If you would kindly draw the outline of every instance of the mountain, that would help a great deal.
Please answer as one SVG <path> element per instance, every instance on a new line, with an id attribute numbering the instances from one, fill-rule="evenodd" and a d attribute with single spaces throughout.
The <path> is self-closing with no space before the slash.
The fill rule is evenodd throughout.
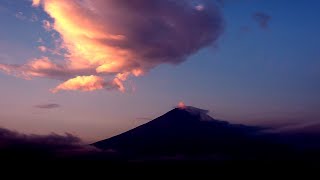
<path id="1" fill-rule="evenodd" d="M 265 134 L 261 132 L 262 128 L 228 123 L 228 122 L 216 120 L 207 115 L 208 111 L 188 106 L 189 107 L 176 108 L 161 116 L 147 123 L 121 134 L 108 139 L 97 142 L 91 145 L 104 150 L 113 151 L 126 156 L 127 158 L 140 159 L 163 160 L 170 159 L 176 160 L 183 159 L 192 160 L 196 159 L 215 160 L 246 160 L 263 158 L 268 159 L 283 159 L 290 155 L 287 146 L 275 141 L 273 137 Z"/>
<path id="2" fill-rule="evenodd" d="M 298 172 L 305 168 L 310 173 L 309 169 L 315 169 L 318 174 L 320 155 L 319 136 L 281 133 L 277 134 L 267 133 L 264 128 L 233 124 L 215 119 L 207 115 L 208 111 L 192 107 L 185 107 L 174 109 L 163 115 L 145 124 L 114 137 L 91 144 L 96 147 L 81 143 L 80 139 L 70 134 L 63 136 L 55 134 L 45 135 L 27 135 L 0 127 L 0 156 L 3 167 L 12 164 L 9 169 L 17 171 L 17 164 L 23 169 L 27 167 L 33 168 L 28 172 L 34 172 L 36 168 L 30 164 L 35 164 L 48 171 L 57 170 L 57 167 L 74 175 L 74 172 L 88 172 L 92 167 L 94 174 L 101 172 L 105 175 L 106 170 L 116 173 L 117 177 L 122 174 L 132 175 L 132 173 L 144 174 L 147 172 L 153 175 L 166 173 L 171 175 L 173 173 L 181 175 L 198 174 L 214 175 L 218 172 L 228 171 L 223 176 L 233 174 L 237 171 L 242 172 L 257 172 L 257 170 L 265 170 L 264 175 L 274 171 L 287 169 L 289 173 Z M 124 169 L 130 170 L 125 174 Z M 75 168 L 73 172 L 69 170 Z"/>

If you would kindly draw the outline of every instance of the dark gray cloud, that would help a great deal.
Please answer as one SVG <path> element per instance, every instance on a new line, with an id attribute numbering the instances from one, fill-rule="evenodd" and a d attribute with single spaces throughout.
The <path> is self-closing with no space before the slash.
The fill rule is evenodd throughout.
<path id="1" fill-rule="evenodd" d="M 254 20 L 258 23 L 261 28 L 268 28 L 270 20 L 271 20 L 271 16 L 263 12 L 257 12 L 252 15 L 252 16 Z"/>
<path id="2" fill-rule="evenodd" d="M 133 53 L 137 58 L 134 63 L 128 65 L 142 67 L 155 66 L 164 63 L 171 63 L 175 64 L 186 60 L 187 57 L 200 49 L 209 45 L 217 40 L 223 30 L 223 19 L 218 8 L 213 1 L 204 0 L 197 4 L 193 1 L 161 0 L 120 0 L 106 1 L 98 0 L 94 5 L 97 11 L 103 13 L 101 24 L 107 24 L 109 31 L 124 35 L 127 39 L 123 41 L 102 40 L 104 44 L 127 50 Z M 105 12 L 106 7 L 111 10 Z M 116 8 L 117 11 L 110 11 Z M 109 20 L 114 18 L 114 22 Z"/>
<path id="3" fill-rule="evenodd" d="M 45 135 L 37 135 L 31 134 L 33 135 L 28 135 L 2 128 L 0 128 L 0 147 L 15 145 L 24 144 L 40 145 L 44 146 L 53 147 L 72 147 L 72 146 L 80 144 L 81 142 L 80 138 L 77 137 L 67 133 L 64 135 L 60 135 L 52 133 L 53 134 Z"/>
<path id="4" fill-rule="evenodd" d="M 52 159 L 65 157 L 69 157 L 95 153 L 99 151 L 91 146 L 85 145 L 80 138 L 68 133 L 61 135 L 53 133 L 46 135 L 39 135 L 31 134 L 29 135 L 10 130 L 4 128 L 0 128 L 0 158 L 4 159 L 11 158 L 15 160 L 32 159 Z"/>
<path id="5" fill-rule="evenodd" d="M 61 107 L 61 105 L 57 104 L 41 104 L 33 106 L 36 108 L 45 109 L 52 109 Z"/>

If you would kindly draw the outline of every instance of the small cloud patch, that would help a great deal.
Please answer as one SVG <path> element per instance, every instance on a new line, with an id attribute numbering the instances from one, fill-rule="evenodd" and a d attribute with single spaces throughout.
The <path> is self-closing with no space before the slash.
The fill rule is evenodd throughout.
<path id="1" fill-rule="evenodd" d="M 33 106 L 36 108 L 45 109 L 52 109 L 59 108 L 62 106 L 58 104 L 41 104 Z"/>

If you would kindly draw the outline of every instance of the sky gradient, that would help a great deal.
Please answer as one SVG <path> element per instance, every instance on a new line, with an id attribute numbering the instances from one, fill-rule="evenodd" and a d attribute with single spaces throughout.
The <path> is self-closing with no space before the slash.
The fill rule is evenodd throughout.
<path id="1" fill-rule="evenodd" d="M 290 1 L 263 0 L 223 1 L 187 1 L 184 5 L 155 0 L 145 4 L 109 1 L 73 1 L 63 6 L 63 1 L 43 0 L 40 4 L 27 0 L 1 0 L 0 5 L 0 49 L 0 64 L 4 73 L 0 73 L 1 86 L 0 117 L 0 126 L 28 133 L 46 134 L 52 132 L 61 133 L 68 132 L 78 136 L 89 142 L 112 136 L 148 121 L 166 112 L 182 101 L 189 105 L 210 110 L 213 117 L 237 123 L 265 124 L 271 123 L 298 123 L 305 124 L 320 123 L 320 94 L 320 49 L 320 23 L 318 19 L 320 3 L 315 0 L 306 2 L 298 0 Z M 73 22 L 76 28 L 64 26 L 55 10 L 50 9 L 50 3 L 63 8 L 77 7 L 72 3 L 81 3 L 80 9 L 63 10 L 63 20 Z M 165 21 L 157 18 L 143 21 L 138 18 L 145 15 L 147 17 L 164 17 Z M 109 7 L 110 13 L 103 14 L 99 7 Z M 88 45 L 83 52 L 79 50 L 78 44 Z M 75 79 L 85 82 L 81 84 L 70 81 Z M 70 30 L 79 29 L 85 31 L 78 33 Z M 42 67 L 49 67 L 50 71 L 43 71 Z M 110 67 L 109 59 L 116 63 Z M 11 68 L 9 73 L 4 68 Z M 85 14 L 82 8 L 88 9 Z"/>

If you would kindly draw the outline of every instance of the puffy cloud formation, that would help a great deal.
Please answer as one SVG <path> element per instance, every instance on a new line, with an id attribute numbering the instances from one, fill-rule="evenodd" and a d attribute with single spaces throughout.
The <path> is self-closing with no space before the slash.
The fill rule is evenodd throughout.
<path id="1" fill-rule="evenodd" d="M 87 91 L 91 91 L 106 88 L 109 86 L 111 88 L 118 86 L 120 90 L 124 88 L 119 87 L 122 86 L 123 86 L 120 81 L 118 85 L 115 78 L 114 83 L 115 84 L 106 83 L 102 77 L 96 76 L 90 75 L 92 76 L 78 76 L 74 78 L 70 79 L 56 87 L 56 88 L 51 91 L 54 93 L 55 93 L 62 90 L 74 90 Z"/>
<path id="2" fill-rule="evenodd" d="M 76 78 L 70 79 L 67 81 L 61 84 L 51 91 L 55 93 L 61 90 L 73 90 L 90 91 L 100 89 L 102 89 L 104 86 L 104 82 L 103 78 L 96 76 L 90 75 L 92 76 L 77 76 Z"/>
<path id="3" fill-rule="evenodd" d="M 124 81 L 130 76 L 139 76 L 160 64 L 177 64 L 185 61 L 188 56 L 215 42 L 223 30 L 223 21 L 216 4 L 210 0 L 202 0 L 198 4 L 191 0 L 152 0 L 76 0 L 72 1 L 58 0 L 33 0 L 32 6 L 41 8 L 51 17 L 53 22 L 46 21 L 45 26 L 59 33 L 61 40 L 60 48 L 66 50 L 63 55 L 65 63 L 57 64 L 46 58 L 36 59 L 24 65 L 14 65 L 0 64 L 0 70 L 23 77 L 46 77 L 65 81 L 51 91 L 56 92 L 62 90 L 73 90 L 90 91 L 100 89 L 118 89 L 125 92 Z M 103 78 L 112 76 L 108 81 Z"/>
<path id="4" fill-rule="evenodd" d="M 40 5 L 40 0 L 32 0 L 32 6 L 36 7 Z"/>
<path id="5" fill-rule="evenodd" d="M 42 58 L 35 59 L 23 65 L 16 65 L 0 64 L 0 70 L 1 70 L 9 74 L 10 74 L 26 79 L 30 79 L 34 77 L 44 77 L 48 78 L 64 80 L 65 79 L 72 76 L 73 72 L 62 65 L 60 65 L 56 64 L 51 61 L 50 61 L 48 57 L 40 57 Z"/>

